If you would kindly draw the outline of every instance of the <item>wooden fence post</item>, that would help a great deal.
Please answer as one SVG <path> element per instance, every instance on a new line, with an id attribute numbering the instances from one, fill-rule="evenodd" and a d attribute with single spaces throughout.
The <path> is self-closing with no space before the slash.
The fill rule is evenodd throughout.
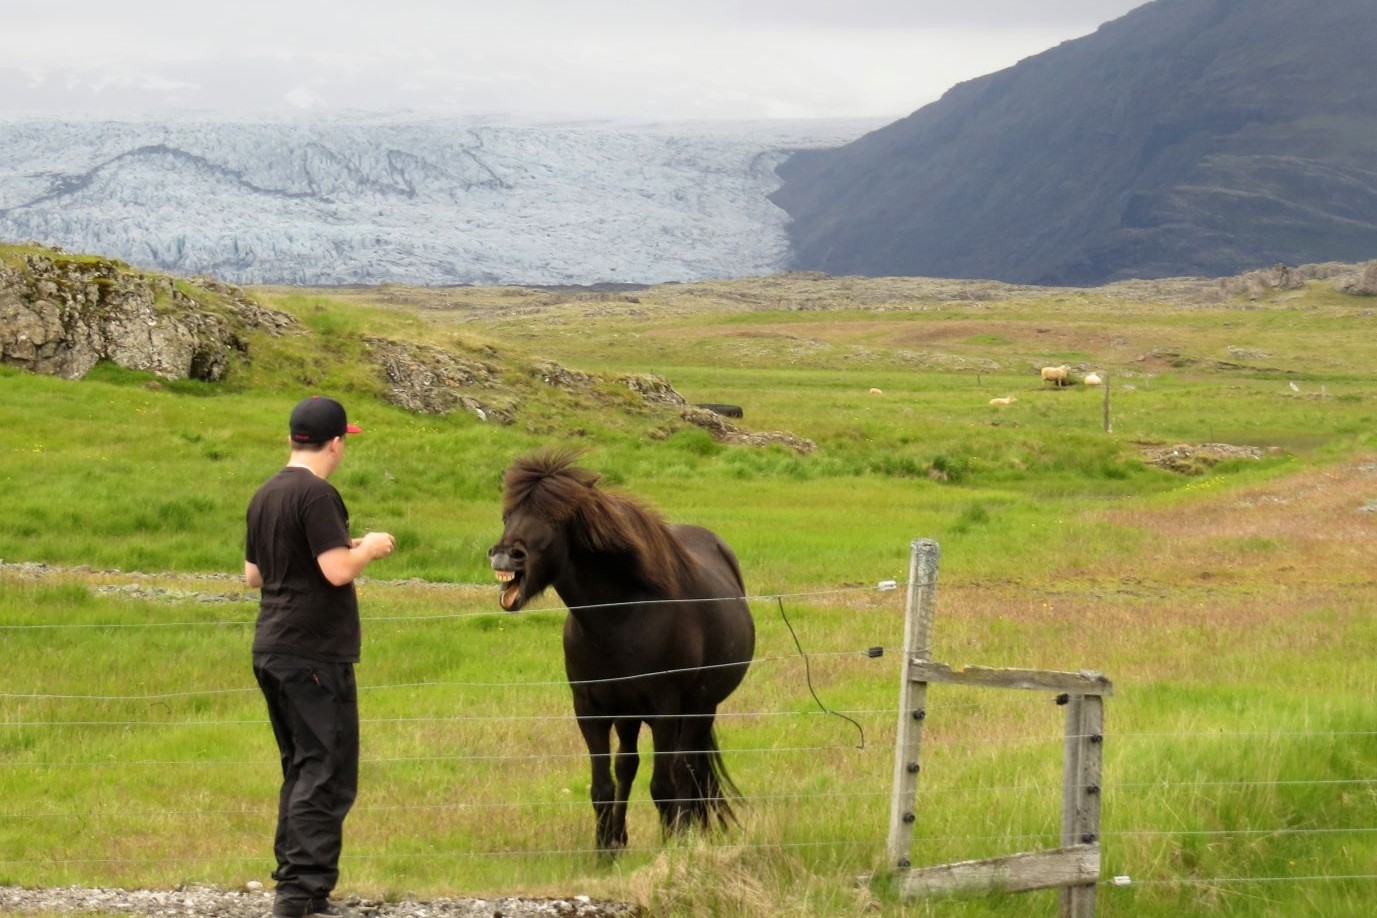
<path id="1" fill-rule="evenodd" d="M 907 870 L 911 865 L 909 854 L 912 840 L 923 722 L 926 715 L 926 683 L 903 678 L 900 690 L 890 827 L 887 845 L 887 857 L 891 870 Z M 940 554 L 938 543 L 928 538 L 912 541 L 906 607 L 903 658 L 905 668 L 915 659 L 931 660 L 931 634 L 936 602 L 937 573 Z"/>
<path id="2" fill-rule="evenodd" d="M 1100 792 L 1103 734 L 1103 696 L 1112 694 L 1112 682 L 1102 674 L 1086 670 L 1071 672 L 969 666 L 959 669 L 932 660 L 932 629 L 935 609 L 939 547 L 935 541 L 922 539 L 912 541 L 889 833 L 886 851 L 890 872 L 900 873 L 899 888 L 904 898 L 965 892 L 1014 892 L 1053 888 L 1061 889 L 1061 918 L 1094 918 L 1100 866 Z M 1058 704 L 1067 705 L 1061 848 L 912 869 L 910 854 L 916 815 L 916 795 L 928 684 L 935 683 L 1056 693 Z"/>
<path id="3" fill-rule="evenodd" d="M 1103 382 L 1103 428 L 1105 432 L 1112 432 L 1110 397 L 1111 382 L 1107 373 Z"/>
<path id="4" fill-rule="evenodd" d="M 1058 701 L 1067 703 L 1061 844 L 1065 847 L 1079 845 L 1099 845 L 1103 731 L 1103 701 L 1099 695 L 1070 694 L 1058 697 Z M 1060 918 L 1094 918 L 1096 903 L 1096 885 L 1090 883 L 1062 887 L 1060 894 Z"/>

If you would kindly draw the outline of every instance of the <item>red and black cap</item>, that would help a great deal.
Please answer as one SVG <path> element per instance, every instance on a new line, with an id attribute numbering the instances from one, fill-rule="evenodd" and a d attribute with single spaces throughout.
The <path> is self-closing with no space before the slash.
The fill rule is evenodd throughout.
<path id="1" fill-rule="evenodd" d="M 323 443 L 344 435 L 361 433 L 362 429 L 348 422 L 344 407 L 336 400 L 321 396 L 313 396 L 299 402 L 290 413 L 290 434 L 292 442 L 306 444 Z"/>

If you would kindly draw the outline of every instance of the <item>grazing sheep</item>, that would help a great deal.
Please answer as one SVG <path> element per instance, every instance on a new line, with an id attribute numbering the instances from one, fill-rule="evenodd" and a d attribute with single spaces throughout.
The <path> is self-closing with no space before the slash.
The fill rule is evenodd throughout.
<path id="1" fill-rule="evenodd" d="M 991 406 L 1002 407 L 1006 407 L 1017 400 L 1017 398 L 1012 396 L 1006 397 L 998 397 L 990 399 L 989 403 Z"/>
<path id="2" fill-rule="evenodd" d="M 1058 387 L 1062 387 L 1069 384 L 1069 365 L 1062 365 L 1057 367 L 1043 367 L 1041 370 L 1041 378 L 1043 382 L 1051 381 Z"/>
<path id="3" fill-rule="evenodd" d="M 883 391 L 881 389 L 873 387 L 869 389 L 869 394 L 874 395 L 883 395 Z"/>
<path id="4" fill-rule="evenodd" d="M 1102 378 L 1096 373 L 1092 372 L 1085 375 L 1082 383 L 1086 386 L 1098 386 L 1102 384 Z"/>

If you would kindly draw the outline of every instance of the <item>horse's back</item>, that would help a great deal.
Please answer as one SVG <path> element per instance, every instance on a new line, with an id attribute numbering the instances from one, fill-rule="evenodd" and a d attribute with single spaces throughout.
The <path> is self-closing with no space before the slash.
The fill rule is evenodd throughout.
<path id="1" fill-rule="evenodd" d="M 645 686 L 617 681 L 637 673 L 676 672 L 664 684 L 716 705 L 744 678 L 746 666 L 736 667 L 730 664 L 749 664 L 754 655 L 755 629 L 738 561 L 732 550 L 713 531 L 695 525 L 675 525 L 670 528 L 685 563 L 673 590 L 626 596 L 627 601 L 607 608 L 574 609 L 565 622 L 564 640 L 566 671 L 571 681 L 597 683 L 576 688 L 574 693 L 596 707 L 619 707 L 643 695 Z"/>
<path id="2" fill-rule="evenodd" d="M 699 570 L 699 582 L 692 587 L 699 598 L 722 598 L 732 596 L 744 596 L 745 588 L 738 560 L 732 549 L 714 532 L 701 526 L 682 524 L 672 527 L 677 538 L 694 560 Z"/>
<path id="3" fill-rule="evenodd" d="M 699 614 L 693 618 L 702 626 L 697 638 L 701 642 L 705 664 L 712 665 L 750 661 L 754 652 L 755 629 L 738 560 L 731 548 L 711 530 L 693 525 L 673 526 L 676 536 L 695 562 L 695 583 L 686 589 L 687 598 L 710 600 L 698 606 Z M 709 681 L 728 683 L 723 686 L 728 692 L 744 675 L 744 669 L 739 673 L 724 670 Z"/>

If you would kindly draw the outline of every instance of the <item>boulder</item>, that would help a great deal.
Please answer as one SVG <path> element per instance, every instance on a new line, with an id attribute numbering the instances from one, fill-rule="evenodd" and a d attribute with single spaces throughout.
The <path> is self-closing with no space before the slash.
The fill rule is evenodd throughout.
<path id="1" fill-rule="evenodd" d="M 1223 278 L 1219 281 L 1221 289 L 1229 295 L 1243 295 L 1255 300 L 1272 290 L 1286 290 L 1303 289 L 1305 285 L 1306 273 L 1284 264 L 1277 264 L 1271 267 L 1246 272 L 1236 276 Z"/>
<path id="2" fill-rule="evenodd" d="M 252 303 L 236 288 L 227 287 L 217 295 L 225 309 L 216 311 L 183 292 L 169 277 L 141 274 L 118 262 L 43 253 L 28 254 L 20 266 L 0 264 L 0 362 L 36 372 L 72 379 L 82 378 L 100 361 L 107 360 L 125 368 L 150 372 L 166 379 L 220 380 L 225 376 L 234 355 L 248 353 L 242 331 L 257 326 L 278 334 L 295 324 L 292 318 Z"/>
<path id="3" fill-rule="evenodd" d="M 1369 263 L 1359 271 L 1353 274 L 1342 277 L 1336 281 L 1335 287 L 1339 292 L 1351 295 L 1364 296 L 1377 296 L 1377 261 Z"/>
<path id="4" fill-rule="evenodd" d="M 511 392 L 499 383 L 499 370 L 479 360 L 429 345 L 402 342 L 370 337 L 367 341 L 371 359 L 379 368 L 388 387 L 384 397 L 390 402 L 408 411 L 442 415 L 458 410 L 468 411 L 480 419 L 505 425 L 513 423 L 519 402 Z"/>

